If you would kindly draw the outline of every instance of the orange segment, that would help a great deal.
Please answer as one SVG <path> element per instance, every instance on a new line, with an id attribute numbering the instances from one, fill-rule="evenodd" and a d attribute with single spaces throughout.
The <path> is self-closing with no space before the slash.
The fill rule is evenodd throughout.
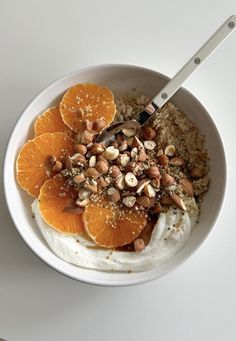
<path id="1" fill-rule="evenodd" d="M 53 178 L 46 181 L 41 188 L 39 198 L 39 207 L 41 215 L 45 222 L 51 226 L 55 229 L 61 232 L 71 234 L 76 234 L 83 233 L 84 231 L 82 219 L 82 214 L 69 213 L 62 210 L 69 206 L 74 198 L 78 196 L 78 192 L 77 192 L 70 186 L 66 184 L 65 179 L 59 175 L 58 175 Z"/>
<path id="2" fill-rule="evenodd" d="M 144 227 L 146 223 L 146 215 L 144 211 L 138 211 L 124 207 L 120 208 L 118 204 L 110 203 L 103 196 L 96 202 L 91 202 L 87 205 L 83 214 L 83 218 L 85 229 L 89 236 L 93 239 L 95 243 L 103 247 L 109 248 L 113 248 L 131 243 L 135 239 L 137 238 Z"/>
<path id="3" fill-rule="evenodd" d="M 69 89 L 65 94 L 60 104 L 60 110 L 64 123 L 76 132 L 82 131 L 82 124 L 85 119 L 87 119 L 92 122 L 98 119 L 103 119 L 108 126 L 112 121 L 116 111 L 116 107 L 114 103 L 114 98 L 112 92 L 108 88 L 100 86 L 93 84 L 78 84 Z"/>
<path id="4" fill-rule="evenodd" d="M 73 154 L 73 140 L 63 133 L 60 132 L 56 133 L 46 133 L 34 138 L 33 140 L 29 140 L 22 148 L 19 153 L 16 164 L 17 179 L 21 187 L 28 192 L 31 196 L 38 197 L 40 189 L 43 184 L 48 178 L 53 177 L 56 173 L 51 171 L 48 167 L 46 162 L 48 155 L 54 155 L 58 159 L 66 153 Z"/>
<path id="5" fill-rule="evenodd" d="M 60 112 L 59 107 L 53 107 L 48 109 L 39 116 L 38 117 L 35 122 L 34 126 L 35 136 L 42 135 L 40 134 L 46 133 L 63 132 L 71 136 L 71 131 L 65 124 L 62 119 Z"/>

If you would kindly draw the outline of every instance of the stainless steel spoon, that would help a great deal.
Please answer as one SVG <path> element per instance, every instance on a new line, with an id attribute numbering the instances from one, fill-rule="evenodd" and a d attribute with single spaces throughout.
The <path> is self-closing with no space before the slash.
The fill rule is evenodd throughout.
<path id="1" fill-rule="evenodd" d="M 136 134 L 141 127 L 152 115 L 156 114 L 161 107 L 173 96 L 187 78 L 194 72 L 196 68 L 206 60 L 211 54 L 232 32 L 236 26 L 236 15 L 233 15 L 224 22 L 223 24 L 209 39 L 180 70 L 164 87 L 153 99 L 145 108 L 142 112 L 138 113 L 134 119 L 127 121 L 115 123 L 111 125 L 106 129 L 97 137 L 96 142 L 104 142 L 108 141 L 112 138 L 114 138 L 114 135 L 123 129 L 134 129 Z"/>

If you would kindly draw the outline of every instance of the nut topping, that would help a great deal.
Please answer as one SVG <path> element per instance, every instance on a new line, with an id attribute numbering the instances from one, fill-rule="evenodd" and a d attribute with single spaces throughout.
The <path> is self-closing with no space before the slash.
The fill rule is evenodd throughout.
<path id="1" fill-rule="evenodd" d="M 160 172 L 157 166 L 151 166 L 151 167 L 147 169 L 146 173 L 148 177 L 152 179 L 153 178 L 159 177 L 160 176 Z"/>
<path id="2" fill-rule="evenodd" d="M 150 198 L 154 198 L 156 195 L 156 193 L 154 189 L 151 184 L 147 184 L 144 188 L 144 192 L 146 196 Z"/>
<path id="3" fill-rule="evenodd" d="M 134 196 L 126 196 L 128 197 L 124 197 L 122 201 L 124 204 L 126 206 L 130 208 L 133 207 L 136 201 L 136 197 Z"/>
<path id="4" fill-rule="evenodd" d="M 93 123 L 87 119 L 86 118 L 83 122 L 83 129 L 87 130 L 88 132 L 92 132 L 92 129 Z"/>
<path id="5" fill-rule="evenodd" d="M 168 174 L 164 174 L 161 178 L 161 183 L 163 187 L 168 187 L 172 185 L 173 184 L 175 180 L 172 176 Z"/>
<path id="6" fill-rule="evenodd" d="M 99 177 L 100 174 L 96 168 L 89 167 L 85 172 L 85 174 L 88 178 L 89 177 L 96 179 L 98 177 Z"/>
<path id="7" fill-rule="evenodd" d="M 114 178 L 118 177 L 121 173 L 121 172 L 118 166 L 114 165 L 112 167 L 111 165 L 110 172 L 112 177 Z"/>
<path id="8" fill-rule="evenodd" d="M 125 167 L 128 163 L 130 161 L 130 157 L 126 154 L 121 154 L 120 157 L 120 164 Z"/>
<path id="9" fill-rule="evenodd" d="M 96 155 L 100 154 L 104 151 L 104 147 L 100 144 L 94 144 L 91 149 L 91 153 L 94 155 Z"/>
<path id="10" fill-rule="evenodd" d="M 110 187 L 107 191 L 107 193 L 110 198 L 113 202 L 118 202 L 120 199 L 120 194 L 118 190 L 113 187 Z"/>
<path id="11" fill-rule="evenodd" d="M 125 177 L 123 174 L 117 178 L 115 182 L 115 184 L 116 188 L 120 190 L 124 190 L 125 186 Z"/>
<path id="12" fill-rule="evenodd" d="M 123 132 L 125 136 L 130 137 L 135 136 L 135 130 L 133 129 L 125 128 L 121 130 L 123 131 L 121 132 Z"/>
<path id="13" fill-rule="evenodd" d="M 136 187 L 138 183 L 138 181 L 136 177 L 132 172 L 128 172 L 125 176 L 125 182 L 128 187 Z"/>
<path id="14" fill-rule="evenodd" d="M 145 152 L 144 149 L 141 149 L 138 156 L 138 160 L 142 162 L 147 161 L 145 160 L 149 157 L 148 156 Z"/>
<path id="15" fill-rule="evenodd" d="M 95 166 L 95 167 L 100 174 L 106 174 L 108 172 L 109 168 L 108 163 L 105 161 L 98 161 Z"/>
<path id="16" fill-rule="evenodd" d="M 88 130 L 84 130 L 81 135 L 81 143 L 87 145 L 90 143 L 92 143 L 93 139 L 93 134 L 91 134 Z"/>
<path id="17" fill-rule="evenodd" d="M 157 135 L 155 130 L 153 128 L 149 127 L 144 127 L 143 132 L 143 138 L 146 140 L 151 140 L 155 139 L 156 135 Z"/>
<path id="18" fill-rule="evenodd" d="M 52 170 L 59 173 L 63 168 L 63 166 L 62 162 L 61 162 L 57 160 L 52 168 Z"/>
<path id="19" fill-rule="evenodd" d="M 64 157 L 64 159 L 63 159 L 66 169 L 71 170 L 72 170 L 72 161 L 69 155 L 67 153 Z"/>
<path id="20" fill-rule="evenodd" d="M 151 203 L 150 198 L 149 198 L 146 196 L 139 196 L 141 197 L 137 197 L 136 201 L 138 205 L 139 205 L 145 208 L 149 208 Z"/>
<path id="21" fill-rule="evenodd" d="M 98 133 L 99 132 L 106 127 L 107 123 L 106 125 L 106 121 L 102 119 L 99 119 L 94 122 L 93 123 L 92 128 L 95 133 Z"/>
<path id="22" fill-rule="evenodd" d="M 173 145 L 170 145 L 166 146 L 166 147 L 164 151 L 164 154 L 171 157 L 174 156 L 175 152 L 175 146 Z"/>
<path id="23" fill-rule="evenodd" d="M 96 156 L 94 155 L 90 157 L 89 162 L 89 167 L 94 167 L 96 164 Z"/>
<path id="24" fill-rule="evenodd" d="M 143 143 L 139 140 L 137 136 L 136 135 L 133 139 L 132 144 L 132 148 L 136 148 L 134 147 L 138 148 L 142 148 L 143 147 Z"/>
<path id="25" fill-rule="evenodd" d="M 80 206 L 81 207 L 85 207 L 89 202 L 89 198 L 88 197 L 82 200 L 78 199 L 76 201 L 76 205 Z"/>
<path id="26" fill-rule="evenodd" d="M 185 204 L 182 198 L 176 194 L 174 193 L 170 193 L 170 198 L 171 198 L 173 203 L 179 208 L 183 210 L 186 210 L 187 209 Z"/>
<path id="27" fill-rule="evenodd" d="M 173 158 L 169 160 L 169 164 L 175 166 L 182 166 L 184 163 L 183 159 L 180 157 L 173 157 Z"/>
<path id="28" fill-rule="evenodd" d="M 127 150 L 128 146 L 128 144 L 126 140 L 124 140 L 120 146 L 119 149 L 121 152 Z"/>
<path id="29" fill-rule="evenodd" d="M 137 186 L 137 190 L 136 193 L 139 194 L 143 191 L 145 186 L 147 186 L 150 182 L 150 180 L 148 179 L 143 179 L 139 181 Z"/>
<path id="30" fill-rule="evenodd" d="M 179 183 L 181 187 L 182 187 L 184 191 L 188 196 L 193 197 L 194 195 L 192 183 L 188 180 L 188 179 L 184 178 L 180 180 Z"/>
<path id="31" fill-rule="evenodd" d="M 197 167 L 193 167 L 191 171 L 190 176 L 195 178 L 199 178 L 203 176 L 203 172 L 201 168 Z"/>
<path id="32" fill-rule="evenodd" d="M 83 188 L 82 187 L 79 191 L 78 195 L 80 200 L 83 200 L 90 197 L 91 192 L 87 189 Z"/>
<path id="33" fill-rule="evenodd" d="M 148 140 L 146 141 L 144 141 L 144 147 L 148 150 L 154 150 L 155 146 L 156 148 L 156 143 L 154 141 Z"/>
<path id="34" fill-rule="evenodd" d="M 167 168 L 169 163 L 169 160 L 167 156 L 165 155 L 159 155 L 158 158 L 158 160 L 160 164 L 161 165 L 165 168 Z"/>
<path id="35" fill-rule="evenodd" d="M 85 181 L 85 177 L 84 173 L 79 173 L 81 174 L 76 175 L 73 179 L 76 184 L 80 184 L 84 182 Z"/>
<path id="36" fill-rule="evenodd" d="M 85 188 L 92 192 L 93 193 L 97 193 L 98 191 L 97 184 L 95 184 L 85 183 L 84 188 Z"/>
<path id="37" fill-rule="evenodd" d="M 119 153 L 119 150 L 115 148 L 113 147 L 115 146 L 109 146 L 111 147 L 107 147 L 103 154 L 104 158 L 107 160 L 114 160 L 118 157 Z"/>

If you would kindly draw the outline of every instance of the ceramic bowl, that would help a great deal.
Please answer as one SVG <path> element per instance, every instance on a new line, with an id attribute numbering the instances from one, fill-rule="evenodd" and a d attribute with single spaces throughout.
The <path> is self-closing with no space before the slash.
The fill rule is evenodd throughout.
<path id="1" fill-rule="evenodd" d="M 33 136 L 32 127 L 36 117 L 47 108 L 57 103 L 66 89 L 77 83 L 92 82 L 107 86 L 115 92 L 125 92 L 135 88 L 146 95 L 153 96 L 167 83 L 168 77 L 158 72 L 141 67 L 126 65 L 103 65 L 81 69 L 64 76 L 45 88 L 26 108 L 18 120 L 11 135 L 7 148 L 4 165 L 4 184 L 7 203 L 13 220 L 20 234 L 24 240 L 33 251 L 37 255 L 51 267 L 67 276 L 77 280 L 96 285 L 119 286 L 138 284 L 159 278 L 176 268 L 192 254 L 204 241 L 216 222 L 223 200 L 226 182 L 226 163 L 223 145 L 216 127 L 210 115 L 201 103 L 189 92 L 182 87 L 172 99 L 173 103 L 189 117 L 206 137 L 206 145 L 209 153 L 211 170 L 210 175 L 211 182 L 209 190 L 205 196 L 198 225 L 194 228 L 186 245 L 172 258 L 165 263 L 149 271 L 136 273 L 115 273 L 90 270 L 70 264 L 57 257 L 50 249 L 42 237 L 32 217 L 30 206 L 32 199 L 20 189 L 16 181 L 15 172 L 15 163 L 18 152 L 27 139 Z"/>

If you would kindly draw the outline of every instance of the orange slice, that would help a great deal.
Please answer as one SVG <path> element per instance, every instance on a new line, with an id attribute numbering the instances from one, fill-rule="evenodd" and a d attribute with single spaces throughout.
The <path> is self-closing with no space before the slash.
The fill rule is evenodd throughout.
<path id="1" fill-rule="evenodd" d="M 146 215 L 144 211 L 137 211 L 133 209 L 125 208 L 120 208 L 118 204 L 110 203 L 106 198 L 102 197 L 98 201 L 94 202 L 91 201 L 86 207 L 83 216 L 84 226 L 87 233 L 95 243 L 103 247 L 109 248 L 113 248 L 131 243 L 135 239 L 137 238 L 144 227 L 146 223 Z"/>
<path id="2" fill-rule="evenodd" d="M 48 156 L 51 155 L 55 156 L 58 159 L 62 157 L 66 153 L 73 154 L 73 140 L 65 134 L 60 132 L 55 133 L 46 133 L 34 138 L 34 139 L 28 141 L 22 148 L 19 153 L 16 164 L 17 179 L 21 187 L 28 192 L 31 196 L 38 197 L 40 189 L 43 184 L 48 178 L 53 177 L 56 173 L 49 169 L 46 161 Z"/>
<path id="3" fill-rule="evenodd" d="M 96 85 L 97 84 L 78 84 L 69 89 L 65 94 L 60 104 L 60 110 L 64 123 L 72 129 L 73 131 L 78 132 L 82 131 L 83 127 L 82 123 L 86 119 L 92 122 L 102 118 L 108 126 L 112 121 L 116 111 L 116 107 L 114 103 L 114 98 L 112 92 L 108 88 Z"/>
<path id="4" fill-rule="evenodd" d="M 60 112 L 59 107 L 51 107 L 53 108 L 49 108 L 39 116 L 38 117 L 35 122 L 34 127 L 35 136 L 38 136 L 44 133 L 64 132 L 65 133 L 71 136 L 72 132 L 65 124 L 62 119 Z"/>
<path id="5" fill-rule="evenodd" d="M 74 198 L 78 196 L 78 192 L 77 192 L 70 186 L 66 184 L 64 177 L 58 175 L 46 181 L 41 188 L 39 198 L 39 207 L 41 215 L 45 222 L 51 226 L 55 229 L 61 232 L 69 234 L 79 234 L 84 232 L 82 217 L 82 214 L 77 214 L 65 211 L 64 212 L 64 208 L 69 206 Z"/>

